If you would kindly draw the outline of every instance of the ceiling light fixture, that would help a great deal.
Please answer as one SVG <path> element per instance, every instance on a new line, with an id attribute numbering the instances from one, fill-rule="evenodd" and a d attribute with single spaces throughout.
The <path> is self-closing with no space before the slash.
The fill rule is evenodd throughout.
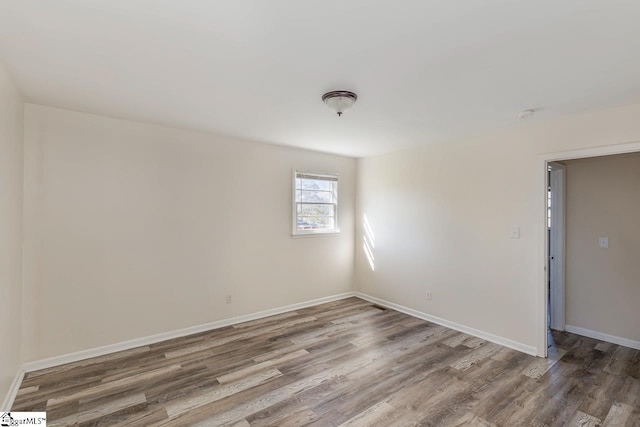
<path id="1" fill-rule="evenodd" d="M 333 91 L 325 93 L 322 97 L 322 100 L 340 116 L 341 116 L 343 112 L 349 108 L 355 103 L 357 99 L 357 95 L 355 93 L 348 91 Z"/>

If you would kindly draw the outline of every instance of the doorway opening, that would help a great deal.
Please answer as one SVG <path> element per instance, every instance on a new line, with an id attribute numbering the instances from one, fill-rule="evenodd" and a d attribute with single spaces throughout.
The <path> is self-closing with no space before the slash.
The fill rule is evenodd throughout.
<path id="1" fill-rule="evenodd" d="M 544 210 L 540 210 L 540 232 L 542 248 L 538 293 L 539 297 L 538 302 L 539 323 L 537 352 L 539 357 L 547 357 L 549 347 L 553 344 L 551 330 L 565 331 L 566 327 L 565 308 L 565 205 L 566 167 L 562 162 L 570 160 L 637 152 L 640 152 L 640 142 L 629 143 L 564 152 L 541 155 L 541 166 L 543 189 Z"/>

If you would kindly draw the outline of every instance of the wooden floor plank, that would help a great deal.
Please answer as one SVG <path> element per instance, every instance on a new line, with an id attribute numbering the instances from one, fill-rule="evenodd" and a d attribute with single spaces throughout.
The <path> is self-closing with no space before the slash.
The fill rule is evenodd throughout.
<path id="1" fill-rule="evenodd" d="M 144 394 L 136 394 L 129 396 L 115 399 L 106 404 L 86 410 L 51 421 L 47 420 L 47 425 L 54 427 L 82 424 L 108 417 L 110 415 L 127 410 L 132 411 L 136 408 L 145 408 L 147 404 Z"/>
<path id="2" fill-rule="evenodd" d="M 622 426 L 640 426 L 640 410 L 624 403 L 615 402 L 611 407 L 603 423 L 603 427 Z"/>
<path id="3" fill-rule="evenodd" d="M 47 410 L 48 425 L 169 426 L 193 425 L 212 426 L 391 426 L 395 425 L 488 426 L 640 425 L 640 351 L 567 333 L 554 332 L 549 335 L 552 344 L 548 359 L 537 358 L 355 298 L 350 298 L 239 324 L 26 374 L 13 406 L 13 411 Z"/>

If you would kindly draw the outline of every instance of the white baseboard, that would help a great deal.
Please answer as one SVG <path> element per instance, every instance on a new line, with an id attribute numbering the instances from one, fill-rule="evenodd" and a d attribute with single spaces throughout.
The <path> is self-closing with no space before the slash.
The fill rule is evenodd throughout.
<path id="1" fill-rule="evenodd" d="M 625 338 L 604 333 L 583 328 L 570 325 L 566 325 L 565 329 L 568 332 L 603 341 L 627 347 L 638 350 L 640 350 L 640 341 L 637 341 Z"/>
<path id="2" fill-rule="evenodd" d="M 275 308 L 246 315 L 225 319 L 204 324 L 130 340 L 81 351 L 25 363 L 23 367 L 24 372 L 30 372 L 48 368 L 108 354 L 186 336 L 219 328 L 262 318 L 312 306 L 356 296 L 352 291 L 341 294 L 335 295 Z"/>
<path id="3" fill-rule="evenodd" d="M 21 368 L 16 375 L 12 384 L 0 408 L 0 412 L 7 412 L 11 411 L 11 408 L 14 402 L 24 376 L 24 372 Z"/>
<path id="4" fill-rule="evenodd" d="M 472 335 L 521 352 L 535 356 L 537 356 L 537 348 L 483 331 L 463 325 L 435 316 L 431 315 L 394 303 L 359 292 L 355 292 L 355 296 L 377 304 L 421 319 L 447 327 L 467 334 Z"/>

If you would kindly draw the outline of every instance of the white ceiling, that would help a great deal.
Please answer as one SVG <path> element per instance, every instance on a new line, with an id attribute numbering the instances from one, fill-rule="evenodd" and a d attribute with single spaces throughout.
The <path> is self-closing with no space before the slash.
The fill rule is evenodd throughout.
<path id="1" fill-rule="evenodd" d="M 201 130 L 358 157 L 366 156 L 518 125 L 517 112 L 531 107 L 540 111 L 527 121 L 545 120 L 582 111 L 640 102 L 640 1 L 632 0 L 267 0 L 2 0 L 0 7 L 0 57 L 28 101 L 70 109 Z M 356 105 L 339 119 L 320 99 L 324 91 L 353 90 L 360 96 Z"/>

